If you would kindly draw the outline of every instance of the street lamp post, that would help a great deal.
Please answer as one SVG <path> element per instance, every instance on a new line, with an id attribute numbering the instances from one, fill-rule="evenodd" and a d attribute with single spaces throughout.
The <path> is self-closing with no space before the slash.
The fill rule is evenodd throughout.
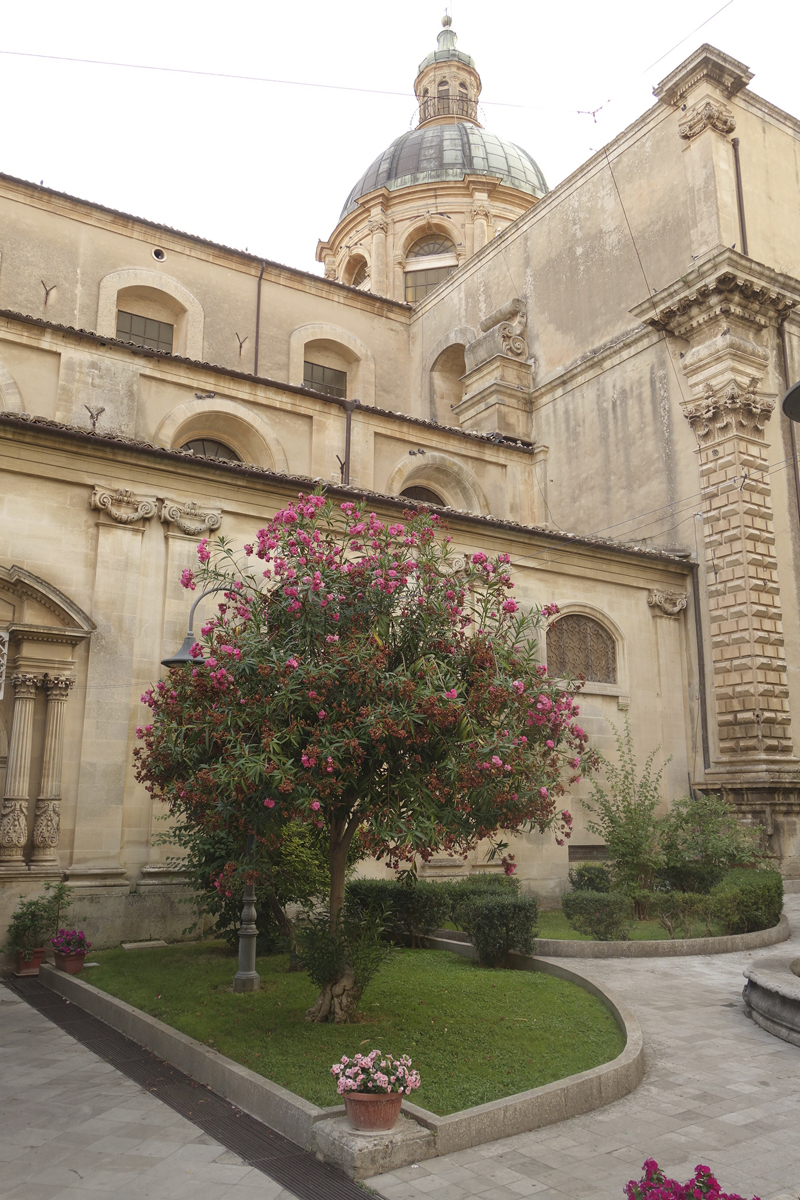
<path id="1" fill-rule="evenodd" d="M 255 898 L 255 889 L 253 884 L 246 884 L 244 893 L 239 934 L 238 970 L 233 980 L 233 992 L 238 993 L 257 991 L 260 987 L 260 977 L 255 969 L 257 932 Z M 207 596 L 214 593 L 227 590 L 229 585 L 222 585 L 205 590 L 195 601 L 191 607 L 187 632 L 182 645 L 175 655 L 162 661 L 162 665 L 169 668 L 195 663 L 201 663 L 205 660 L 191 656 L 191 649 L 195 642 L 193 627 L 194 614 L 199 603 Z M 249 858 L 252 846 L 252 838 L 248 835 L 247 846 L 247 854 Z"/>

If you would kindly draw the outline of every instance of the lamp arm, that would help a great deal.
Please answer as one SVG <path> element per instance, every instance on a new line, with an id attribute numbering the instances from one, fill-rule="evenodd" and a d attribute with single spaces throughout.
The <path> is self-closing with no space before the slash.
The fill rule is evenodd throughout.
<path id="1" fill-rule="evenodd" d="M 193 634 L 193 622 L 196 609 L 200 602 L 207 596 L 217 592 L 229 590 L 230 585 L 226 584 L 217 586 L 206 590 L 194 601 L 190 610 L 188 629 L 188 634 Z"/>

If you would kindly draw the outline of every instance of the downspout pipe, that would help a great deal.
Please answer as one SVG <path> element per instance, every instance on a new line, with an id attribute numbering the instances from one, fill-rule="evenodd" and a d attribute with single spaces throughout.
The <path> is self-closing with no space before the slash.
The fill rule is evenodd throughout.
<path id="1" fill-rule="evenodd" d="M 793 463 L 793 472 L 798 520 L 800 524 L 800 463 L 798 459 L 798 443 L 796 422 L 789 419 L 790 435 L 790 441 Z M 794 384 L 789 375 L 789 356 L 785 323 L 780 323 L 779 330 L 782 361 L 782 371 L 787 392 Z"/>
<path id="2" fill-rule="evenodd" d="M 704 770 L 708 770 L 711 765 L 709 742 L 709 735 L 706 684 L 706 675 L 700 595 L 699 563 L 691 562 L 691 588 L 697 650 L 698 688 L 698 698 L 700 713 L 701 734 Z"/>
<path id="3" fill-rule="evenodd" d="M 741 245 L 741 251 L 745 256 L 749 256 L 746 226 L 743 193 L 741 166 L 739 149 L 740 143 L 738 137 L 733 137 L 732 143 L 734 158 L 737 204 L 739 221 Z"/>
<path id="4" fill-rule="evenodd" d="M 259 374 L 259 353 L 261 301 L 262 283 L 266 262 L 262 260 L 261 267 L 258 279 L 255 321 L 254 356 L 254 374 L 257 378 Z"/>

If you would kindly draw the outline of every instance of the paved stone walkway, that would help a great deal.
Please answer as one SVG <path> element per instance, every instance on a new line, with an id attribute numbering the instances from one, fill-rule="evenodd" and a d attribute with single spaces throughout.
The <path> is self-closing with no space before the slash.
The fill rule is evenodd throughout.
<path id="1" fill-rule="evenodd" d="M 580 970 L 607 985 L 635 1011 L 644 1031 L 647 1069 L 643 1083 L 631 1096 L 586 1116 L 370 1179 L 368 1184 L 388 1200 L 514 1200 L 535 1195 L 538 1200 L 619 1200 L 626 1181 L 640 1176 L 643 1160 L 654 1156 L 663 1168 L 683 1182 L 700 1162 L 712 1166 L 724 1189 L 768 1200 L 796 1200 L 800 1195 L 800 1049 L 771 1036 L 745 1017 L 741 997 L 743 968 L 760 953 L 645 960 L 568 960 Z M 792 943 L 800 949 L 800 895 L 790 895 L 785 904 L 793 929 Z"/>
<path id="2" fill-rule="evenodd" d="M 173 1200 L 295 1200 L 294 1195 L 252 1167 L 58 1028 L 8 989 L 0 985 L 0 1200 Z"/>

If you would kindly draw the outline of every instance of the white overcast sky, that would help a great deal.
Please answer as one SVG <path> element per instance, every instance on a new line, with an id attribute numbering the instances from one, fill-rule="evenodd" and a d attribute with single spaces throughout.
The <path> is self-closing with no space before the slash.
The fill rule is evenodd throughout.
<path id="1" fill-rule="evenodd" d="M 0 55 L 0 170 L 306 270 L 321 271 L 314 259 L 317 238 L 330 235 L 349 189 L 380 151 L 415 122 L 413 82 L 419 62 L 435 46 L 444 0 L 404 0 L 396 5 L 360 0 L 286 2 L 230 0 L 226 4 L 167 0 L 7 3 L 0 26 L 0 50 L 293 80 L 309 86 L 288 86 Z M 652 104 L 652 87 L 705 40 L 746 63 L 756 75 L 750 87 L 778 106 L 800 117 L 800 10 L 796 0 L 733 0 L 699 31 L 695 27 L 720 9 L 725 0 L 604 0 L 507 5 L 476 0 L 451 0 L 449 6 L 461 49 L 473 55 L 483 82 L 483 124 L 529 150 L 553 187 Z M 313 83 L 401 94 L 387 95 L 312 87 Z M 599 109 L 596 121 L 579 111 Z"/>

